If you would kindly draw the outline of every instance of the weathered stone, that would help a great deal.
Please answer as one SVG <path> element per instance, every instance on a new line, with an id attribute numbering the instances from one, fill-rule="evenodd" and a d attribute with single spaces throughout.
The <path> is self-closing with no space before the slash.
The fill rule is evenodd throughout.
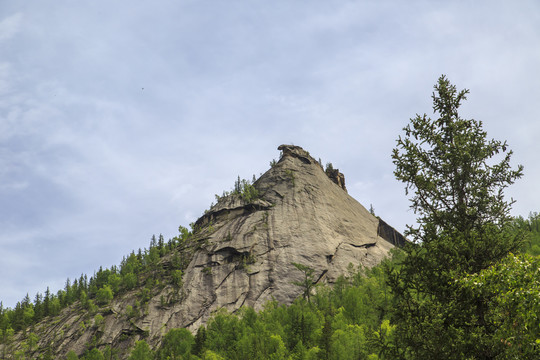
<path id="1" fill-rule="evenodd" d="M 281 145 L 282 156 L 279 162 L 254 183 L 262 198 L 248 205 L 238 196 L 225 197 L 196 222 L 201 225 L 212 224 L 213 231 L 207 239 L 208 246 L 197 254 L 186 272 L 185 287 L 187 292 L 185 303 L 190 304 L 191 312 L 183 314 L 173 326 L 182 325 L 194 330 L 208 319 L 212 312 L 222 307 L 235 312 L 241 305 L 248 305 L 258 309 L 273 298 L 282 303 L 289 303 L 301 294 L 301 289 L 292 283 L 301 280 L 302 274 L 291 263 L 300 263 L 315 268 L 314 277 L 322 282 L 333 283 L 338 276 L 346 272 L 349 264 L 371 267 L 379 263 L 392 247 L 391 243 L 378 236 L 379 220 L 373 216 L 360 204 L 344 191 L 344 181 L 339 184 L 334 183 L 307 151 L 297 146 Z"/>
<path id="2" fill-rule="evenodd" d="M 135 306 L 137 289 L 114 299 L 99 331 L 101 344 L 127 348 L 142 337 L 154 347 L 159 344 L 163 335 L 171 328 L 185 327 L 194 331 L 208 320 L 216 310 L 224 308 L 233 313 L 246 304 L 260 310 L 266 302 L 275 299 L 280 303 L 289 304 L 303 292 L 294 282 L 301 281 L 303 275 L 292 263 L 298 263 L 314 268 L 314 277 L 319 282 L 332 284 L 340 275 L 346 273 L 349 265 L 371 267 L 379 263 L 400 239 L 386 226 L 380 227 L 379 221 L 345 191 L 344 176 L 336 170 L 328 176 L 317 161 L 310 156 L 308 152 L 297 146 L 280 145 L 282 156 L 278 162 L 255 182 L 260 198 L 248 203 L 238 195 L 230 195 L 222 198 L 196 222 L 199 245 L 184 273 L 183 286 L 180 292 L 171 285 L 167 285 L 151 298 L 141 316 L 129 317 L 126 310 L 128 306 Z M 72 307 L 64 310 L 54 326 L 45 322 L 38 325 L 43 331 L 41 345 L 54 341 L 56 354 L 63 355 L 72 349 L 80 353 L 98 330 L 89 324 L 84 330 L 80 323 L 86 318 Z M 182 299 L 171 305 L 164 305 L 163 300 L 176 296 Z M 166 269 L 172 254 L 162 260 Z M 63 337 L 57 336 L 63 330 Z"/>
<path id="3" fill-rule="evenodd" d="M 327 176 L 336 184 L 342 188 L 343 190 L 347 191 L 345 184 L 345 176 L 340 171 L 339 173 L 339 169 L 333 169 L 326 171 Z"/>

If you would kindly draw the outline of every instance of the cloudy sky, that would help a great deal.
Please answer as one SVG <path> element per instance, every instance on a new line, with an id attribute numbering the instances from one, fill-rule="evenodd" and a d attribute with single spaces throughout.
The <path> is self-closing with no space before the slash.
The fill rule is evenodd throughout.
<path id="1" fill-rule="evenodd" d="M 223 190 L 230 190 L 237 176 L 248 178 L 266 171 L 271 160 L 280 156 L 276 146 L 286 142 L 301 146 L 325 163 L 330 161 L 345 174 L 349 193 L 399 230 L 414 221 L 403 186 L 394 179 L 390 153 L 401 130 L 416 113 L 432 113 L 431 94 L 437 78 L 444 73 L 459 89 L 470 88 L 471 94 L 462 108 L 462 117 L 482 120 L 490 138 L 507 139 L 514 152 L 514 163 L 525 165 L 525 176 L 506 193 L 517 200 L 513 214 L 527 216 L 530 211 L 540 211 L 540 163 L 537 159 L 540 149 L 540 3 L 536 0 L 490 1 L 254 1 L 244 0 L 217 1 L 72 1 L 62 0 L 31 2 L 7 0 L 0 3 L 0 301 L 11 308 L 27 294 L 62 289 L 66 279 L 93 273 L 98 267 L 116 265 L 130 250 L 147 247 L 152 234 L 162 233 L 166 239 L 176 235 L 178 226 L 193 222 Z"/>

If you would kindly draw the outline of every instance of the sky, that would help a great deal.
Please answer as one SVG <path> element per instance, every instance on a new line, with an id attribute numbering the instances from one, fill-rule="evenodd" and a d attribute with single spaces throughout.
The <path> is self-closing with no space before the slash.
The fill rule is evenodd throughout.
<path id="1" fill-rule="evenodd" d="M 7 0 L 0 2 L 0 300 L 8 307 L 49 287 L 54 292 L 64 287 L 65 281 L 118 263 L 133 250 L 147 247 L 153 234 L 170 238 L 178 234 L 178 227 L 194 222 L 214 200 L 214 195 L 231 189 L 237 176 L 250 179 L 268 170 L 271 159 L 279 159 L 279 144 L 297 144 L 344 173 L 349 194 L 400 231 L 415 221 L 403 184 L 394 179 L 391 152 L 409 119 L 419 114 L 433 115 L 431 95 L 438 77 L 444 73 L 457 88 L 471 91 L 461 110 L 462 118 L 481 120 L 489 138 L 507 141 L 514 153 L 513 165 L 524 164 L 524 176 L 505 193 L 516 200 L 512 214 L 526 216 L 532 211 L 540 211 L 540 163 L 537 159 L 540 149 L 540 3 L 536 0 L 420 1 L 359 1 L 315 0 L 305 1 L 209 0 L 25 1 Z"/>

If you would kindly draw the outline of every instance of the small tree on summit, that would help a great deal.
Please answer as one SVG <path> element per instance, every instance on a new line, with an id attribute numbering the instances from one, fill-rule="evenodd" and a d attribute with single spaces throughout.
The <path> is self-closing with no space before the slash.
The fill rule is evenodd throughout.
<path id="1" fill-rule="evenodd" d="M 495 355 L 490 344 L 492 330 L 485 317 L 488 299 L 471 303 L 462 296 L 456 282 L 459 277 L 485 269 L 505 257 L 509 252 L 518 250 L 521 244 L 519 235 L 512 229 L 512 219 L 509 214 L 512 203 L 504 200 L 504 189 L 522 176 L 522 165 L 513 170 L 510 166 L 511 152 L 506 142 L 489 140 L 479 121 L 462 119 L 457 111 L 469 90 L 457 91 L 444 75 L 439 78 L 432 96 L 434 112 L 439 115 L 437 119 L 416 115 L 404 129 L 405 137 L 399 137 L 392 155 L 396 178 L 406 184 L 406 193 L 412 192 L 411 207 L 418 216 L 416 227 L 409 225 L 406 235 L 418 245 L 404 248 L 408 255 L 402 262 L 400 272 L 391 276 L 390 284 L 396 300 L 394 321 L 398 324 L 398 339 L 402 339 L 404 352 L 414 358 L 491 358 Z"/>

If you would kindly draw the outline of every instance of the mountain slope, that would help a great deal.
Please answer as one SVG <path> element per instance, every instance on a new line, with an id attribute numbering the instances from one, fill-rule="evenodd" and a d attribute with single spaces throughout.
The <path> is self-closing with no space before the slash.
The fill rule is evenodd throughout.
<path id="1" fill-rule="evenodd" d="M 268 301 L 274 299 L 281 303 L 289 304 L 304 291 L 293 283 L 302 281 L 304 275 L 293 263 L 308 266 L 314 270 L 313 277 L 317 283 L 333 283 L 339 275 L 346 273 L 349 265 L 371 267 L 379 263 L 393 246 L 403 240 L 395 230 L 373 216 L 346 192 L 343 175 L 336 170 L 325 173 L 321 165 L 299 146 L 281 145 L 281 159 L 254 183 L 251 194 L 234 193 L 221 197 L 195 224 L 193 234 L 179 242 L 174 250 L 160 259 L 147 273 L 138 275 L 140 287 L 126 292 L 98 308 L 89 310 L 79 302 L 65 309 L 56 318 L 48 318 L 36 325 L 33 331 L 38 334 L 39 340 L 34 355 L 47 350 L 63 357 L 70 349 L 80 354 L 90 346 L 113 346 L 125 355 L 136 340 L 144 339 L 153 346 L 157 346 L 166 332 L 172 328 L 185 327 L 193 331 L 206 322 L 214 311 L 223 308 L 232 312 L 245 305 L 259 309 Z M 24 335 L 19 333 L 15 338 L 15 348 L 19 347 Z"/>

